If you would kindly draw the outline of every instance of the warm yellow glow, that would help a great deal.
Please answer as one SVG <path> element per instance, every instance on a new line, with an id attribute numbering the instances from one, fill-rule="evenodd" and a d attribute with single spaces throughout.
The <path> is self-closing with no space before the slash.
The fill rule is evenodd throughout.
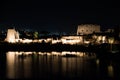
<path id="1" fill-rule="evenodd" d="M 51 53 L 47 52 L 46 53 L 48 56 L 53 55 Z"/>
<path id="2" fill-rule="evenodd" d="M 19 39 L 19 33 L 14 30 L 16 29 L 8 29 L 7 33 L 7 37 L 6 37 L 5 41 L 12 43 L 18 42 L 19 41 L 15 39 Z"/>
<path id="3" fill-rule="evenodd" d="M 78 35 L 88 34 L 92 34 L 94 32 L 100 32 L 100 25 L 92 24 L 80 24 L 82 25 L 78 25 L 77 34 Z"/>
<path id="4" fill-rule="evenodd" d="M 89 44 L 91 42 L 89 41 L 84 41 L 84 43 Z"/>
<path id="5" fill-rule="evenodd" d="M 84 56 L 84 53 L 79 53 L 79 55 L 80 57 Z"/>
<path id="6" fill-rule="evenodd" d="M 65 44 L 72 44 L 70 45 L 76 44 L 80 42 L 80 40 L 71 40 L 73 39 L 68 40 L 62 39 L 62 43 Z"/>
<path id="7" fill-rule="evenodd" d="M 55 44 L 61 42 L 61 40 L 57 40 L 59 39 L 55 40 L 52 40 L 52 44 Z"/>
<path id="8" fill-rule="evenodd" d="M 98 36 L 97 39 L 97 43 L 101 43 L 99 42 L 102 41 L 102 36 Z"/>
<path id="9" fill-rule="evenodd" d="M 106 39 L 106 36 L 103 36 L 102 38 L 102 42 L 105 43 Z"/>
<path id="10" fill-rule="evenodd" d="M 67 55 L 65 54 L 70 52 L 66 51 L 63 51 L 61 55 Z"/>
<path id="11" fill-rule="evenodd" d="M 26 39 L 22 40 L 22 43 L 31 43 L 32 41 L 32 39 Z"/>
<path id="12" fill-rule="evenodd" d="M 110 44 L 114 43 L 114 38 L 109 38 L 108 41 Z"/>
<path id="13" fill-rule="evenodd" d="M 21 51 L 22 52 L 15 52 L 16 55 L 22 55 L 22 53 L 25 53 Z"/>
<path id="14" fill-rule="evenodd" d="M 73 50 L 71 53 L 70 51 L 56 52 L 55 51 L 52 51 L 52 52 L 24 52 L 24 51 L 17 52 L 17 51 L 16 52 L 11 52 L 11 53 L 14 53 L 16 56 L 19 56 L 19 55 L 25 55 L 25 56 L 32 55 L 32 54 L 36 54 L 36 53 L 40 55 L 48 55 L 48 56 L 65 56 L 66 54 L 74 55 L 80 57 L 86 56 L 87 57 L 87 54 L 83 52 L 74 52 Z M 9 53 L 10 53 L 10 52 Z"/>
<path id="15" fill-rule="evenodd" d="M 7 64 L 6 62 L 7 68 L 7 72 L 6 70 L 7 74 L 6 72 L 8 78 L 14 78 L 15 76 L 14 72 L 15 66 L 14 67 L 15 63 L 15 53 L 13 52 L 7 52 L 6 55 L 7 62 L 6 60 Z"/>
<path id="16" fill-rule="evenodd" d="M 34 53 L 35 52 L 26 52 L 20 51 L 22 52 L 13 52 L 17 55 L 30 55 Z"/>
<path id="17" fill-rule="evenodd" d="M 98 65 L 99 65 L 100 62 L 98 58 L 96 61 L 97 66 Z"/>
<path id="18" fill-rule="evenodd" d="M 39 55 L 45 55 L 41 52 L 38 52 Z"/>
<path id="19" fill-rule="evenodd" d="M 46 44 L 47 43 L 52 41 L 52 38 L 47 38 L 46 40 Z"/>
<path id="20" fill-rule="evenodd" d="M 46 39 L 38 39 L 36 42 L 42 43 L 44 41 L 46 43 L 48 43 L 50 41 Z"/>
<path id="21" fill-rule="evenodd" d="M 80 36 L 65 36 L 61 38 L 62 44 L 72 44 L 70 45 L 76 44 L 80 44 L 81 43 L 83 38 Z"/>
<path id="22" fill-rule="evenodd" d="M 95 35 L 92 36 L 93 39 L 97 39 L 97 36 Z"/>
<path id="23" fill-rule="evenodd" d="M 26 55 L 32 54 L 32 52 L 24 52 L 25 56 Z"/>
<path id="24" fill-rule="evenodd" d="M 62 56 L 66 55 L 67 54 L 75 55 L 76 56 L 81 57 L 85 56 L 85 53 L 83 52 L 75 52 L 63 51 L 61 55 Z"/>
<path id="25" fill-rule="evenodd" d="M 111 77 L 113 77 L 114 73 L 113 67 L 114 66 L 110 65 L 108 67 L 108 75 Z"/>
<path id="26" fill-rule="evenodd" d="M 42 43 L 43 39 L 39 39 L 38 42 L 41 43 Z"/>
<path id="27" fill-rule="evenodd" d="M 38 41 L 40 40 L 36 39 L 31 42 L 40 42 Z"/>
<path id="28" fill-rule="evenodd" d="M 14 63 L 14 52 L 8 52 L 7 55 L 7 59 L 10 63 L 10 65 Z"/>
<path id="29" fill-rule="evenodd" d="M 52 55 L 59 56 L 62 54 L 59 52 L 54 52 L 53 50 Z"/>

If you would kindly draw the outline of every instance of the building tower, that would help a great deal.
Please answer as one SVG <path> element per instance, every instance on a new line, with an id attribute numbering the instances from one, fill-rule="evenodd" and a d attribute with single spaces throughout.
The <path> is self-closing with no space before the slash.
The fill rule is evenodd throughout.
<path id="1" fill-rule="evenodd" d="M 78 25 L 77 34 L 78 35 L 91 34 L 94 32 L 100 32 L 100 25 L 88 24 L 80 24 L 82 25 Z"/>
<path id="2" fill-rule="evenodd" d="M 18 40 L 19 38 L 19 33 L 14 30 L 16 29 L 8 29 L 7 33 L 7 37 L 6 37 L 5 41 L 12 43 L 15 43 L 17 38 Z"/>

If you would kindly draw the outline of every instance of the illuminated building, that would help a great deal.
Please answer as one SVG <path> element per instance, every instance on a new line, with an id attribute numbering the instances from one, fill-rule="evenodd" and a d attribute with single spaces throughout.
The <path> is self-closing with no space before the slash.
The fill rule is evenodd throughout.
<path id="1" fill-rule="evenodd" d="M 100 32 L 100 25 L 87 24 L 81 24 L 83 25 L 78 25 L 77 34 L 78 35 L 91 34 L 94 32 Z"/>
<path id="2" fill-rule="evenodd" d="M 83 39 L 81 36 L 64 36 L 61 38 L 62 44 L 72 44 L 70 45 L 74 44 L 78 44 L 82 43 Z"/>
<path id="3" fill-rule="evenodd" d="M 8 29 L 7 33 L 7 37 L 6 37 L 5 41 L 12 43 L 14 43 L 18 40 L 16 39 L 19 39 L 19 33 L 14 30 L 16 29 Z"/>

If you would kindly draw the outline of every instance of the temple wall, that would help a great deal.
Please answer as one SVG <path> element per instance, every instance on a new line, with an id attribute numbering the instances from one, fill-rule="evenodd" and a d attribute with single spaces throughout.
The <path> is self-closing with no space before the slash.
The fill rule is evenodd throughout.
<path id="1" fill-rule="evenodd" d="M 92 34 L 94 32 L 100 32 L 100 26 L 99 25 L 87 24 L 82 25 L 84 24 L 80 25 L 78 25 L 77 34 L 77 35 L 84 34 Z"/>
<path id="2" fill-rule="evenodd" d="M 5 41 L 13 43 L 17 41 L 15 40 L 19 38 L 19 36 L 18 32 L 15 31 L 15 29 L 8 29 L 7 33 L 7 37 L 6 37 Z"/>

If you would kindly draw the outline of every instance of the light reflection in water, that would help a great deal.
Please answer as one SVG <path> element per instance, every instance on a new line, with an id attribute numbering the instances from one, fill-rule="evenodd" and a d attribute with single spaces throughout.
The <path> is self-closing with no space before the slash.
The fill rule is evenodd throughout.
<path id="1" fill-rule="evenodd" d="M 25 78 L 33 78 L 42 77 L 59 76 L 63 76 L 76 77 L 80 77 L 84 75 L 86 75 L 88 77 L 94 77 L 93 73 L 94 74 L 100 74 L 99 73 L 99 71 L 96 73 L 96 70 L 100 70 L 98 69 L 100 65 L 100 60 L 95 58 L 97 57 L 94 55 L 92 55 L 94 53 L 91 53 L 91 55 L 90 57 L 89 54 L 84 52 L 71 52 L 67 51 L 59 52 L 52 51 L 54 52 L 22 52 L 24 51 L 19 52 L 15 51 L 17 52 L 7 52 L 6 55 L 6 74 L 7 78 Z M 113 76 L 113 68 L 112 66 L 108 66 L 108 72 L 109 76 Z M 75 55 L 77 56 L 75 57 L 71 57 L 73 56 L 67 57 L 65 57 L 66 54 Z M 92 62 L 91 64 L 92 60 L 95 62 L 95 65 Z M 95 67 L 93 68 L 92 66 L 96 66 L 97 63 L 97 67 L 95 68 Z"/>
<path id="2" fill-rule="evenodd" d="M 113 67 L 114 66 L 110 65 L 108 67 L 108 75 L 109 77 L 113 77 L 114 76 L 114 72 Z"/>
<path id="3" fill-rule="evenodd" d="M 7 60 L 7 71 L 5 72 L 7 72 L 6 76 L 9 78 L 17 78 L 18 76 L 18 78 L 24 75 L 24 77 L 28 77 L 31 76 L 31 72 L 29 71 L 31 71 L 31 67 L 30 67 L 32 64 L 32 62 L 30 58 L 28 57 L 27 57 L 24 59 L 18 59 L 19 55 L 25 54 L 22 52 L 18 53 L 19 52 L 9 52 L 6 54 Z M 28 54 L 28 53 L 24 53 L 26 54 Z"/>
<path id="4" fill-rule="evenodd" d="M 6 54 L 7 58 L 7 65 L 6 63 L 7 67 L 7 71 L 6 69 L 7 75 L 6 73 L 7 77 L 12 78 L 16 77 L 15 76 L 15 53 L 13 52 L 9 52 Z"/>
<path id="5" fill-rule="evenodd" d="M 96 59 L 96 63 L 99 67 L 100 60 L 98 59 Z"/>

